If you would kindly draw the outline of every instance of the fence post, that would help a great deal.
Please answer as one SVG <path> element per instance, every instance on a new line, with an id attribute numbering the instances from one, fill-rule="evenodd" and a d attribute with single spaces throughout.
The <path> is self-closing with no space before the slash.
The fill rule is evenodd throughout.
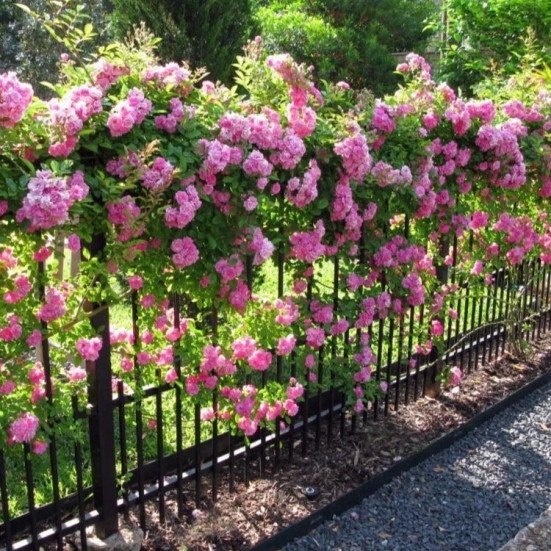
<path id="1" fill-rule="evenodd" d="M 429 378 L 426 390 L 426 394 L 432 397 L 437 397 L 441 391 L 441 384 L 438 379 L 438 375 L 443 369 L 443 364 L 442 355 L 445 351 L 433 347 L 429 356 L 429 360 L 432 364 L 429 373 Z M 438 250 L 439 260 L 436 269 L 436 276 L 442 287 L 448 283 L 449 269 L 445 262 L 445 258 L 449 255 L 450 249 L 450 242 L 448 236 L 446 235 L 440 237 L 438 244 Z M 435 318 L 442 323 L 446 320 L 440 315 Z"/>
<path id="2" fill-rule="evenodd" d="M 87 361 L 86 366 L 88 377 L 89 401 L 92 406 L 92 412 L 89 418 L 89 427 L 94 505 L 99 514 L 99 519 L 95 525 L 96 535 L 101 538 L 105 538 L 118 531 L 117 493 L 116 474 L 115 441 L 112 392 L 112 380 L 111 355 L 109 333 L 109 311 L 106 306 L 103 310 L 99 304 L 89 304 L 86 309 L 90 311 L 97 310 L 91 317 L 91 324 L 102 340 L 102 346 L 97 361 Z M 101 236 L 95 236 L 91 243 L 85 245 L 91 256 L 101 256 L 105 245 L 105 238 Z"/>

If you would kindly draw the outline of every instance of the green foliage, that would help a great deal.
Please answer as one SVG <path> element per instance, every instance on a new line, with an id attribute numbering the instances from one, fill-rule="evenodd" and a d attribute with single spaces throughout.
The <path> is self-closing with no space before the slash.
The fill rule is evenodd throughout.
<path id="1" fill-rule="evenodd" d="M 80 53 L 85 51 L 84 46 L 93 40 L 97 35 L 90 20 L 90 16 L 86 14 L 84 5 L 79 4 L 72 8 L 70 0 L 65 0 L 64 2 L 54 1 L 49 1 L 49 7 L 58 9 L 58 13 L 52 13 L 52 21 L 48 20 L 43 23 L 43 27 L 55 41 L 62 45 L 65 49 L 69 49 L 75 53 Z M 14 4 L 28 15 L 39 21 L 40 16 L 28 6 L 24 4 Z"/>
<path id="2" fill-rule="evenodd" d="M 340 79 L 342 71 L 338 62 L 343 56 L 343 50 L 346 43 L 345 34 L 318 15 L 309 15 L 303 11 L 304 4 L 300 1 L 285 5 L 277 3 L 267 7 L 261 7 L 256 14 L 267 51 L 274 52 L 292 52 L 300 62 L 310 62 L 315 66 L 316 74 L 325 79 Z"/>
<path id="3" fill-rule="evenodd" d="M 256 13 L 255 18 L 268 52 L 273 53 L 289 52 L 300 62 L 314 65 L 316 77 L 321 80 L 345 80 L 356 88 L 370 88 L 377 94 L 383 94 L 394 90 L 398 81 L 393 72 L 397 62 L 391 53 L 421 49 L 429 36 L 424 30 L 424 21 L 434 10 L 434 3 L 427 1 L 405 2 L 401 0 L 388 0 L 373 2 L 318 0 L 309 3 L 304 0 L 281 0 L 277 2 L 261 2 Z"/>
<path id="4" fill-rule="evenodd" d="M 442 47 L 444 55 L 441 66 L 441 78 L 454 87 L 461 87 L 464 92 L 471 93 L 474 86 L 495 71 L 508 75 L 516 73 L 519 61 L 530 49 L 537 51 L 541 60 L 549 61 L 548 48 L 550 44 L 551 18 L 551 0 L 490 0 L 483 2 L 474 2 L 467 0 L 446 0 L 443 7 L 443 17 L 432 27 L 439 30 L 443 39 Z M 528 41 L 529 29 L 532 29 L 532 39 Z"/>
<path id="5" fill-rule="evenodd" d="M 143 22 L 149 30 L 163 39 L 157 51 L 163 61 L 188 61 L 192 67 L 208 67 L 210 79 L 229 83 L 232 73 L 231 64 L 247 40 L 250 26 L 251 11 L 249 0 L 187 0 L 183 2 L 172 0 L 113 0 L 114 10 L 111 18 L 118 38 L 123 38 L 136 26 Z"/>
<path id="6" fill-rule="evenodd" d="M 47 104 L 29 95 L 30 87 L 5 77 L 3 84 L 23 98 L 0 121 L 0 244 L 0 296 L 0 349 L 2 382 L 15 384 L 1 395 L 0 425 L 5 436 L 21 414 L 32 412 L 42 423 L 37 437 L 47 441 L 53 432 L 72 442 L 71 395 L 77 395 L 82 408 L 87 406 L 87 381 L 74 375 L 82 359 L 95 360 L 79 346 L 96 339 L 97 327 L 90 324 L 87 304 L 129 310 L 122 297 L 132 294 L 136 312 L 136 334 L 121 333 L 110 346 L 113 372 L 138 399 L 144 396 L 144 385 L 165 382 L 181 389 L 184 411 L 212 405 L 213 390 L 217 390 L 219 429 L 252 433 L 258 426 L 272 428 L 276 417 L 291 418 L 304 387 L 313 392 L 333 384 L 350 397 L 358 413 L 385 389 L 378 383 L 386 365 L 411 360 L 408 368 L 433 351 L 441 355 L 460 329 L 474 330 L 475 318 L 466 318 L 467 307 L 496 292 L 494 270 L 518 265 L 524 257 L 551 264 L 551 224 L 547 221 L 551 194 L 551 147 L 548 133 L 551 105 L 544 85 L 550 71 L 515 77 L 506 92 L 489 86 L 487 96 L 500 101 L 462 102 L 447 85 L 437 86 L 424 59 L 411 54 L 399 69 L 408 82 L 383 102 L 365 90 L 357 93 L 341 83 L 314 86 L 309 69 L 285 55 L 267 57 L 260 39 L 251 43 L 235 66 L 242 93 L 212 84 L 197 86 L 202 75 L 183 66 L 157 66 L 154 38 L 141 27 L 130 41 L 100 48 L 94 64 L 85 59 L 91 28 L 73 32 L 72 16 L 47 19 L 50 34 L 70 50 L 61 80 L 54 87 L 61 99 Z M 80 273 L 60 282 L 56 254 L 37 271 L 36 260 L 66 238 L 77 237 L 82 241 Z M 39 354 L 37 338 L 51 342 L 50 359 L 56 394 L 32 401 L 36 389 L 28 374 Z M 362 27 L 333 14 L 330 25 L 322 18 L 308 27 L 313 35 L 329 40 L 331 28 L 339 35 Z M 256 277 L 277 254 L 291 278 L 261 287 Z M 83 112 L 79 102 L 81 126 L 67 127 L 52 115 L 58 107 L 69 120 L 84 92 L 98 99 Z M 442 257 L 457 284 L 442 285 Z M 165 299 L 175 292 L 181 299 L 178 317 Z M 476 323 L 495 318 L 495 306 L 486 305 Z M 276 355 L 283 338 L 301 345 Z M 254 340 L 255 352 L 236 352 L 246 339 Z M 238 401 L 259 392 L 247 413 Z M 22 452 L 0 439 L 8 457 Z M 93 235 L 104 243 L 100 252 L 90 250 Z M 225 388 L 239 392 L 239 399 L 221 393 Z M 325 376 L 315 370 L 323 361 Z M 382 43 L 372 36 L 373 49 Z"/>
<path id="7" fill-rule="evenodd" d="M 52 91 L 40 83 L 56 81 L 58 77 L 60 55 L 67 51 L 69 44 L 76 44 L 81 55 L 88 55 L 100 45 L 109 41 L 109 27 L 104 23 L 106 8 L 103 0 L 25 0 L 20 3 L 7 0 L 0 0 L 0 33 L 4 42 L 0 54 L 0 72 L 15 71 L 20 78 L 32 84 L 34 90 L 44 97 L 52 95 Z M 56 21 L 60 26 L 57 30 L 58 38 L 53 37 L 51 23 Z M 48 17 L 44 24 L 36 18 L 38 13 L 46 13 Z M 92 32 L 93 27 L 97 32 Z"/>
<path id="8" fill-rule="evenodd" d="M 496 71 L 487 78 L 473 86 L 473 90 L 476 96 L 483 99 L 490 99 L 494 101 L 505 102 L 511 100 L 518 100 L 527 104 L 531 104 L 540 91 L 551 84 L 551 73 L 548 65 L 544 63 L 537 53 L 534 38 L 534 31 L 530 30 L 527 39 L 524 44 L 526 51 L 518 60 L 515 72 L 511 75 L 507 74 L 502 71 Z"/>
<path id="9" fill-rule="evenodd" d="M 428 0 L 380 0 L 367 2 L 362 0 L 314 0 L 311 4 L 313 9 L 318 10 L 330 19 L 336 26 L 349 28 L 360 35 L 376 37 L 378 42 L 385 46 L 391 52 L 409 51 L 414 46 L 423 44 L 429 37 L 424 29 L 424 20 L 434 14 L 436 9 L 434 1 Z"/>
<path id="10" fill-rule="evenodd" d="M 0 0 L 0 34 L 3 40 L 2 49 L 0 55 L 0 72 L 6 72 L 9 70 L 13 70 L 16 65 L 17 54 L 19 50 L 19 42 L 14 30 L 20 19 L 21 14 L 14 4 L 5 0 Z"/>

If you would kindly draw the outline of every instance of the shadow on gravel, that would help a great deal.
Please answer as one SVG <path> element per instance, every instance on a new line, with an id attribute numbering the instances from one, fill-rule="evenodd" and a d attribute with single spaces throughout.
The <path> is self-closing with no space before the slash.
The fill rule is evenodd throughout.
<path id="1" fill-rule="evenodd" d="M 484 425 L 451 447 L 432 457 L 400 476 L 363 501 L 362 505 L 327 523 L 306 537 L 285 547 L 285 551 L 306 551 L 313 550 L 356 551 L 378 549 L 393 551 L 496 551 L 523 528 L 543 513 L 551 503 L 551 432 L 545 423 L 551 416 L 551 387 L 544 391 L 535 391 L 533 408 L 528 408 L 522 403 L 512 406 L 495 422 Z M 541 405 L 547 400 L 547 409 Z"/>

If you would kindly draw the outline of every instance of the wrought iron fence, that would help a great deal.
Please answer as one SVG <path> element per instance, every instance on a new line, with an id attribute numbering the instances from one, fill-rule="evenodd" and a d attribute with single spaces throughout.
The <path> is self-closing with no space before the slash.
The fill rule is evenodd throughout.
<path id="1" fill-rule="evenodd" d="M 49 495 L 37 502 L 36 458 L 26 444 L 18 461 L 0 452 L 0 490 L 1 506 L 0 545 L 7 551 L 38 548 L 50 540 L 62 548 L 62 537 L 80 531 L 82 546 L 86 550 L 86 527 L 93 524 L 98 535 L 105 536 L 117 530 L 120 516 L 136 506 L 141 527 L 146 527 L 146 501 L 157 501 L 160 523 L 165 521 L 167 493 L 176 501 L 179 515 L 192 503 L 197 506 L 206 495 L 215 502 L 219 492 L 220 477 L 225 476 L 231 492 L 238 482 L 248 483 L 252 476 L 264 476 L 298 453 L 305 455 L 323 445 L 331 446 L 334 440 L 370 417 L 374 419 L 418 399 L 432 385 L 440 363 L 459 365 L 468 373 L 498 358 L 505 349 L 506 342 L 515 343 L 537 339 L 551 327 L 550 290 L 551 275 L 549 266 L 534 261 L 523 263 L 514 270 L 497 270 L 492 283 L 476 293 L 467 281 L 455 281 L 453 275 L 447 283 L 456 286 L 455 302 L 456 320 L 450 318 L 445 326 L 446 350 L 426 354 L 416 348 L 413 337 L 416 324 L 422 324 L 427 314 L 423 306 L 411 307 L 407 315 L 376 320 L 368 332 L 378 360 L 373 376 L 388 385 L 388 391 L 360 414 L 351 413 L 345 398 L 335 387 L 339 361 L 347 362 L 346 354 L 340 357 L 339 342 L 347 342 L 354 337 L 352 330 L 333 338 L 319 350 L 314 371 L 317 384 L 307 384 L 299 413 L 288 425 L 277 423 L 273 432 L 263 429 L 249 439 L 223 432 L 216 419 L 208 424 L 202 422 L 199 404 L 184 410 L 181 386 L 165 384 L 145 387 L 139 395 L 126 392 L 121 380 L 113 390 L 111 380 L 111 351 L 109 347 L 109 309 L 100 309 L 93 317 L 94 326 L 104 335 L 104 346 L 97 361 L 88 363 L 90 408 L 82 412 L 74 397 L 72 417 L 81 424 L 86 437 L 80 440 L 52 441 L 48 451 Z M 297 374 L 296 356 L 292 356 L 287 366 L 278 355 L 273 375 L 277 380 Z M 17 505 L 27 512 L 11 515 L 14 480 L 26 488 L 26 503 Z M 172 296 L 175 320 L 191 313 L 181 296 Z M 334 305 L 339 301 L 339 261 L 336 257 L 332 267 Z M 277 261 L 278 293 L 283 294 L 284 266 L 281 254 Z M 139 304 L 134 296 L 131 305 L 132 323 L 136 334 Z M 215 311 L 209 313 L 208 320 L 214 327 L 221 322 Z M 268 385 L 269 375 L 263 371 L 258 386 Z M 45 367 L 49 364 L 47 343 L 43 350 Z M 210 405 L 216 410 L 217 394 L 213 392 Z M 176 362 L 174 367 L 180 377 L 182 367 Z M 136 362 L 135 373 L 139 383 L 140 369 Z M 249 285 L 254 284 L 249 270 Z"/>

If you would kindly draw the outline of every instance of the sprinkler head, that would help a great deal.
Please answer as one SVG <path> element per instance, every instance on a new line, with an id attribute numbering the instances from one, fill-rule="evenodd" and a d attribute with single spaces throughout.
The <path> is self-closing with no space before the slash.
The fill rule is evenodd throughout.
<path id="1" fill-rule="evenodd" d="M 311 486 L 306 486 L 301 489 L 302 492 L 304 496 L 311 500 L 316 498 L 320 493 L 319 489 L 316 488 Z"/>

